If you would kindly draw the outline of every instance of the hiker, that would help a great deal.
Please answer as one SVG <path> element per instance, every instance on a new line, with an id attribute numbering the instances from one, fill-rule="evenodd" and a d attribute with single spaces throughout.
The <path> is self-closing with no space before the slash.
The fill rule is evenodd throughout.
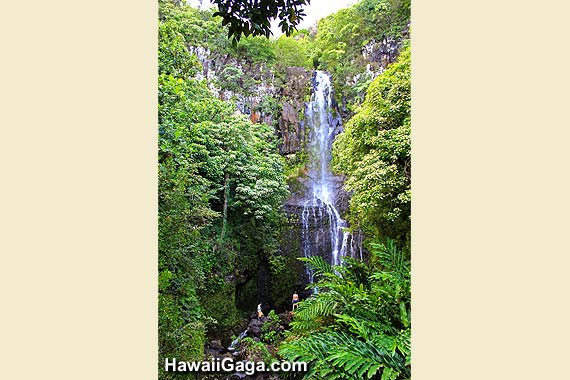
<path id="1" fill-rule="evenodd" d="M 261 319 L 264 315 L 262 311 L 261 306 L 263 304 L 259 303 L 257 307 L 257 311 L 258 319 Z"/>
<path id="2" fill-rule="evenodd" d="M 292 311 L 293 311 L 298 307 L 299 297 L 297 293 L 298 292 L 295 292 L 292 297 Z"/>

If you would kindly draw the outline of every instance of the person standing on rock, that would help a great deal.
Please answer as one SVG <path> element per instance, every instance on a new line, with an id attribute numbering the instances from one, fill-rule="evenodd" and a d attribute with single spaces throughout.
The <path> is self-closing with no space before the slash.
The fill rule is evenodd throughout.
<path id="1" fill-rule="evenodd" d="M 257 307 L 257 311 L 258 319 L 260 319 L 264 316 L 262 310 L 261 306 L 262 306 L 261 302 Z"/>
<path id="2" fill-rule="evenodd" d="M 299 299 L 299 295 L 295 292 L 292 297 L 292 311 L 295 311 L 298 306 Z"/>

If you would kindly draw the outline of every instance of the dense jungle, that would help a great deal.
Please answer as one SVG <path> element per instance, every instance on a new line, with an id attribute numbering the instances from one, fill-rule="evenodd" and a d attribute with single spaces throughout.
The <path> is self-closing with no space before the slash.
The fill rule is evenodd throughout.
<path id="1" fill-rule="evenodd" d="M 411 127 L 410 100 L 410 0 L 362 0 L 319 20 L 315 26 L 275 37 L 246 31 L 237 39 L 231 23 L 216 8 L 200 9 L 176 1 L 160 0 L 158 19 L 158 108 L 159 246 L 158 283 L 159 379 L 197 378 L 204 379 L 246 378 L 265 379 L 368 379 L 396 380 L 411 378 L 410 237 L 411 173 L 410 140 Z M 190 374 L 164 371 L 165 357 L 189 361 L 209 360 L 215 357 L 229 357 L 239 360 L 308 362 L 307 373 L 212 374 Z M 292 294 L 299 295 L 299 303 L 292 304 Z"/>

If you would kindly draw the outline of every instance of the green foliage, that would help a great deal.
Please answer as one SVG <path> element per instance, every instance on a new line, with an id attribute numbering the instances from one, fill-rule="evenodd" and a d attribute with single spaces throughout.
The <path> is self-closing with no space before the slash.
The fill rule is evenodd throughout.
<path id="1" fill-rule="evenodd" d="M 237 53 L 243 57 L 246 60 L 250 61 L 255 64 L 259 64 L 262 63 L 266 65 L 270 65 L 274 63 L 275 59 L 275 51 L 270 40 L 264 37 L 254 37 L 250 36 L 250 37 L 242 39 L 237 46 Z"/>
<path id="2" fill-rule="evenodd" d="M 235 283 L 229 279 L 248 273 L 255 273 L 259 261 L 266 259 L 276 252 L 279 229 L 282 220 L 281 205 L 288 193 L 284 175 L 284 161 L 277 151 L 277 143 L 272 129 L 264 124 L 252 124 L 244 115 L 235 115 L 235 106 L 217 99 L 208 89 L 205 82 L 195 78 L 200 66 L 188 46 L 198 46 L 201 37 L 213 36 L 210 43 L 223 45 L 217 38 L 220 27 L 211 21 L 211 14 L 161 1 L 159 20 L 158 132 L 159 278 L 159 364 L 166 357 L 178 357 L 187 360 L 201 360 L 207 332 L 228 330 L 238 322 L 239 314 L 235 304 Z M 162 379 L 177 377 L 161 370 Z"/>
<path id="3" fill-rule="evenodd" d="M 366 66 L 371 62 L 362 58 L 361 51 L 364 46 L 373 40 L 378 42 L 385 36 L 400 39 L 410 20 L 410 0 L 362 0 L 352 6 L 341 10 L 320 20 L 318 24 L 318 30 L 310 49 L 311 57 L 316 66 L 333 74 L 333 82 L 339 103 L 342 97 L 348 102 L 348 108 L 352 111 L 353 105 L 361 102 L 360 96 L 370 82 L 370 78 L 366 74 Z M 356 84 L 351 82 L 356 78 Z"/>
<path id="4" fill-rule="evenodd" d="M 219 275 L 219 271 L 211 270 L 211 274 L 219 280 L 213 288 L 202 291 L 200 295 L 200 303 L 202 307 L 204 316 L 204 321 L 209 330 L 220 331 L 228 331 L 240 321 L 240 314 L 234 302 L 232 302 L 235 298 L 235 288 L 232 284 L 227 282 Z"/>
<path id="5" fill-rule="evenodd" d="M 397 248 L 392 240 L 384 244 L 371 245 L 371 260 L 369 264 L 347 259 L 344 266 L 332 267 L 320 257 L 312 257 L 305 260 L 315 271 L 319 279 L 315 286 L 319 288 L 319 293 L 300 303 L 291 326 L 292 330 L 280 348 L 279 354 L 287 360 L 307 361 L 311 367 L 304 379 L 360 379 L 364 378 L 405 379 L 410 378 L 410 270 L 409 255 Z"/>
<path id="6" fill-rule="evenodd" d="M 262 35 L 268 37 L 271 33 L 270 20 L 276 18 L 280 20 L 279 25 L 284 33 L 288 35 L 292 33 L 305 15 L 303 9 L 304 5 L 308 4 L 309 0 L 212 0 L 218 7 L 218 11 L 214 14 L 223 17 L 223 25 L 228 24 L 228 37 L 233 37 L 234 41 L 239 41 L 242 34 L 247 37 L 248 35 L 258 36 Z"/>
<path id="7" fill-rule="evenodd" d="M 163 28 L 172 29 L 177 35 L 177 37 L 182 39 L 187 46 L 202 47 L 210 49 L 217 57 L 229 54 L 234 50 L 231 44 L 226 37 L 227 31 L 223 28 L 219 17 L 213 17 L 213 12 L 210 10 L 201 10 L 186 6 L 175 5 L 169 0 L 159 0 L 159 31 Z M 163 39 L 159 39 L 159 69 L 161 62 L 160 50 L 165 48 L 171 43 L 165 34 Z M 162 59 L 162 64 L 178 65 L 178 60 Z M 165 72 L 160 69 L 159 72 Z"/>
<path id="8" fill-rule="evenodd" d="M 159 61 L 159 72 L 165 74 L 171 74 L 175 76 L 192 76 L 199 70 L 199 63 L 195 56 L 191 55 L 186 47 L 184 38 L 180 30 L 180 26 L 172 22 L 165 22 L 159 24 L 159 47 L 158 51 Z"/>
<path id="9" fill-rule="evenodd" d="M 389 36 L 398 37 L 401 32 L 407 25 L 410 19 L 410 8 L 411 0 L 362 0 L 354 5 L 355 11 L 360 14 L 368 16 L 362 27 L 364 35 L 369 36 L 376 34 Z"/>
<path id="10" fill-rule="evenodd" d="M 299 178 L 305 176 L 307 168 L 308 162 L 308 151 L 302 150 L 295 153 L 292 153 L 286 156 L 286 162 L 285 173 L 289 186 L 292 186 L 295 181 Z"/>
<path id="11" fill-rule="evenodd" d="M 227 90 L 236 92 L 240 90 L 243 86 L 243 80 L 244 74 L 240 67 L 226 66 L 220 74 L 221 86 L 222 90 Z"/>
<path id="12" fill-rule="evenodd" d="M 350 42 L 359 37 L 360 33 L 360 27 L 362 24 L 362 16 L 357 13 L 354 7 L 342 9 L 335 13 L 321 20 L 318 25 L 318 31 L 315 40 L 316 49 L 318 53 L 318 58 L 319 66 L 333 72 L 340 59 L 347 55 L 347 49 L 359 48 Z"/>
<path id="13" fill-rule="evenodd" d="M 268 344 L 274 344 L 281 340 L 283 335 L 280 329 L 280 320 L 278 316 L 272 309 L 267 316 L 267 319 L 262 326 L 262 331 L 261 340 Z"/>
<path id="14" fill-rule="evenodd" d="M 353 192 L 350 202 L 350 220 L 353 225 L 361 228 L 370 236 L 395 238 L 404 244 L 409 240 L 411 191 L 410 186 L 411 167 L 410 158 L 410 50 L 408 45 L 402 50 L 398 62 L 393 64 L 370 85 L 365 101 L 359 111 L 348 123 L 344 132 L 338 136 L 333 147 L 333 166 L 336 171 L 346 174 L 345 188 Z"/>
<path id="15" fill-rule="evenodd" d="M 283 35 L 278 38 L 274 43 L 275 49 L 275 55 L 280 65 L 284 67 L 293 66 L 297 66 L 304 67 L 308 69 L 312 69 L 312 61 L 309 54 L 309 46 L 311 42 L 306 34 L 297 34 L 296 36 L 290 37 Z"/>
<path id="16" fill-rule="evenodd" d="M 250 337 L 245 337 L 239 342 L 238 349 L 247 360 L 252 361 L 259 362 L 263 361 L 268 365 L 275 360 L 273 356 L 264 343 L 260 342 L 257 342 Z"/>

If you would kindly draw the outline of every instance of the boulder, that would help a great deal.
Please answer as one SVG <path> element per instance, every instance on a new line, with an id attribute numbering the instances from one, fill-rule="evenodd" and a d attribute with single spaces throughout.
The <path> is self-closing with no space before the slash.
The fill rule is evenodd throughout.
<path id="1" fill-rule="evenodd" d="M 213 340 L 208 343 L 210 350 L 218 351 L 220 352 L 225 350 L 225 348 L 222 344 L 220 340 Z"/>
<path id="2" fill-rule="evenodd" d="M 256 318 L 251 320 L 248 326 L 248 336 L 252 337 L 252 338 L 261 336 L 261 329 L 263 325 L 263 321 Z"/>

